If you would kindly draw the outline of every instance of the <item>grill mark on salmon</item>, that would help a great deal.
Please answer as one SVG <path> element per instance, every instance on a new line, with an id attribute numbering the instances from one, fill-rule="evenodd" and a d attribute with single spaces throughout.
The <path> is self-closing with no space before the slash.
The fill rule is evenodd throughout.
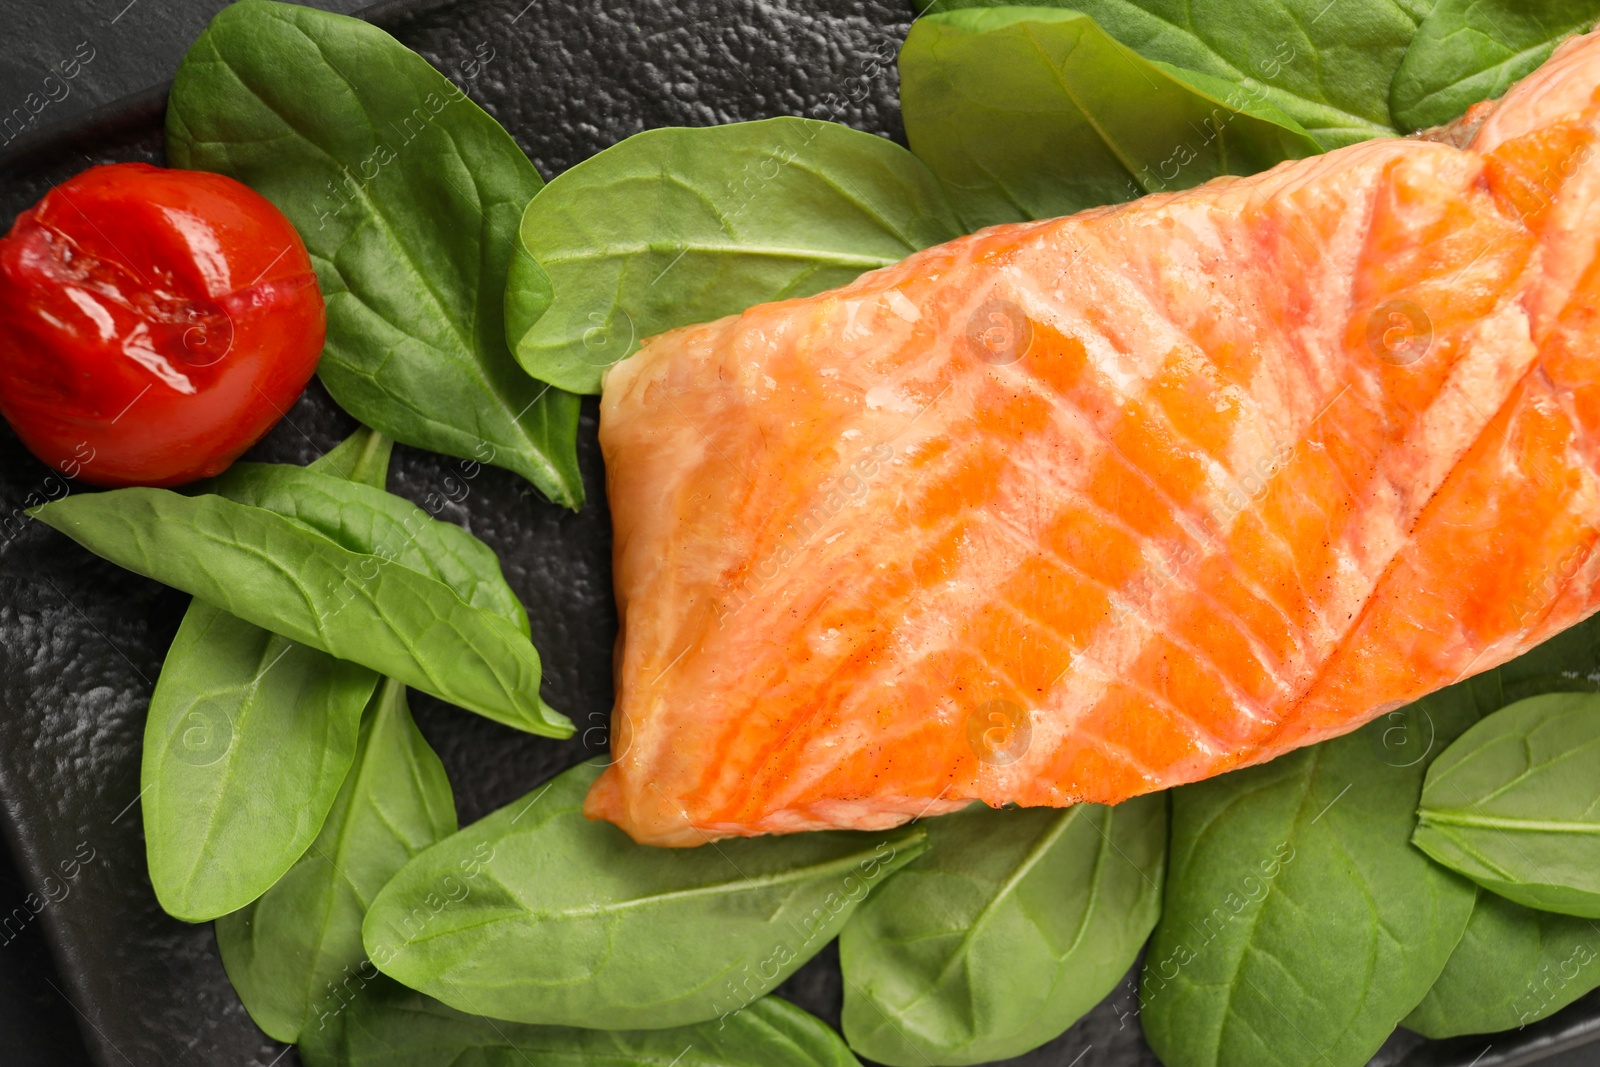
<path id="1" fill-rule="evenodd" d="M 1128 524 L 1121 517 L 1107 511 L 1092 498 L 1082 493 L 1081 487 L 1072 484 L 1058 481 L 1055 487 L 1073 493 L 1091 507 L 1113 517 L 1112 521 L 1121 529 L 1129 529 Z M 1172 564 L 1172 553 L 1153 538 L 1147 536 L 1140 548 L 1159 558 L 1171 573 L 1177 570 Z M 1037 388 L 1037 383 L 1028 378 L 1012 375 L 1014 387 L 1022 389 Z M 1032 484 L 1038 484 L 1049 476 L 1044 472 L 1033 469 L 1028 471 Z M 1120 595 L 1126 598 L 1126 591 L 1120 582 L 1118 587 L 1112 590 L 1114 595 Z M 1129 463 L 1131 469 L 1137 470 L 1120 449 L 1116 449 L 1118 457 Z M 1248 634 L 1247 639 L 1253 647 L 1261 645 L 1259 640 Z M 1129 606 L 1134 610 L 1136 615 L 1142 609 L 1142 605 L 1130 602 Z M 1218 673 L 1230 684 L 1234 684 L 1225 671 L 1218 669 Z M 1080 409 L 1068 408 L 1069 418 L 1075 415 L 1081 415 Z M 1208 536 L 1205 541 L 1200 541 L 1201 546 L 1215 540 Z M 1046 553 L 1053 554 L 1047 545 L 1040 546 Z M 1225 608 L 1213 602 L 1213 606 L 1222 611 L 1227 612 Z M 1057 518 L 1060 510 L 1049 518 Z M 1270 659 L 1263 659 L 1263 663 L 1270 662 Z M 1114 450 L 1114 443 L 1108 441 Z M 1051 402 L 1055 402 L 1056 398 L 1051 397 Z M 1035 536 L 1036 543 L 1040 540 Z M 1224 479 L 1218 478 L 1219 483 Z"/>
<path id="2" fill-rule="evenodd" d="M 1189 539 L 1181 546 L 1185 553 L 1205 544 L 1212 537 L 1202 520 L 1196 519 L 1178 504 L 1177 500 L 1149 477 L 1117 443 L 1109 427 L 1101 420 L 1093 419 L 1059 379 L 1037 380 L 1029 378 L 1024 387 L 1043 390 L 1048 386 L 1052 387 L 1052 402 L 1063 409 L 1068 418 L 1081 418 L 1094 428 L 1108 448 L 1133 476 L 1175 513 L 1176 528 Z M 1082 341 L 1062 335 L 1042 323 L 1046 331 L 1040 343 L 1056 349 L 1075 344 L 1080 350 L 1084 347 Z M 1270 593 L 1246 576 L 1253 593 L 1272 606 L 1293 626 L 1289 611 L 1271 599 Z M 1140 530 L 1171 565 L 1173 553 L 1164 549 L 1148 531 Z M 1124 517 L 1118 516 L 1125 525 L 1134 525 Z"/>

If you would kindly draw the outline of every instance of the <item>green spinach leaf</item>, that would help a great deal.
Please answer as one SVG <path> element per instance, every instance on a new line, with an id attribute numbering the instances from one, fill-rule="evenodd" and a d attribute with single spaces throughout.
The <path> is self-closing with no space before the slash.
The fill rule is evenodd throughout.
<path id="1" fill-rule="evenodd" d="M 525 476 L 555 501 L 576 508 L 584 496 L 574 453 L 578 399 L 527 378 L 511 355 L 503 330 L 506 280 L 521 212 L 542 184 L 536 169 L 507 133 L 448 79 L 381 30 L 355 19 L 294 5 L 245 0 L 224 9 L 192 45 L 175 78 L 167 113 L 168 158 L 176 166 L 216 171 L 244 181 L 272 200 L 295 223 L 312 256 L 328 306 L 328 341 L 319 372 L 333 397 L 361 421 L 404 443 L 505 467 Z"/>
<path id="2" fill-rule="evenodd" d="M 829 1026 L 784 1000 L 768 995 L 724 1020 L 677 1028 L 629 1031 L 614 1031 L 519 1024 L 465 1014 L 382 977 L 360 991 L 349 1008 L 324 1029 L 305 1031 L 299 1051 L 307 1067 L 588 1067 L 603 1064 L 613 1067 L 860 1067 L 858 1061 Z"/>
<path id="3" fill-rule="evenodd" d="M 980 806 L 925 822 L 930 850 L 887 881 L 858 910 L 839 936 L 844 985 L 843 1029 L 853 1049 L 877 1062 L 894 1065 L 973 1064 L 1015 1057 L 1058 1036 L 1106 995 L 1127 974 L 1159 914 L 1167 836 L 1166 795 L 1136 797 L 1114 808 L 1082 804 L 1067 809 L 993 810 Z"/>
<path id="4" fill-rule="evenodd" d="M 1545 1018 L 1600 984 L 1600 929 L 1593 921 L 1526 908 L 1486 891 L 1479 891 L 1468 927 L 1437 981 L 1419 1006 L 1404 1021 L 1405 1026 L 1433 1039 L 1514 1029 Z"/>
<path id="5" fill-rule="evenodd" d="M 1474 722 L 1510 701 L 1544 692 L 1595 688 L 1585 680 L 1600 662 L 1599 616 L 1572 627 L 1511 662 L 1380 717 L 1357 732 L 1282 756 L 1273 762 L 1174 790 L 1172 841 L 1163 914 L 1147 954 L 1141 992 L 1145 1033 L 1168 1067 L 1274 1065 L 1301 1060 L 1362 1064 L 1398 1021 L 1419 1004 L 1459 942 L 1472 908 L 1473 887 L 1406 845 L 1416 819 L 1407 813 L 1431 761 Z"/>
<path id="6" fill-rule="evenodd" d="M 224 475 L 201 484 L 199 488 L 242 504 L 266 509 L 304 524 L 350 551 L 375 555 L 441 581 L 466 602 L 510 620 L 526 635 L 531 631 L 524 607 L 505 581 L 495 552 L 463 528 L 435 519 L 406 500 L 375 487 L 355 484 L 310 469 L 278 464 L 235 463 Z"/>
<path id="7" fill-rule="evenodd" d="M 353 764 L 316 840 L 280 881 L 244 909 L 217 919 L 216 935 L 224 966 L 245 1007 L 265 1032 L 281 1041 L 294 1042 L 308 1025 L 320 1025 L 344 1008 L 344 983 L 377 978 L 362 949 L 361 924 L 366 908 L 385 883 L 416 853 L 457 830 L 454 802 L 444 768 L 412 721 L 402 684 L 386 679 L 361 724 L 360 739 Z"/>
<path id="8" fill-rule="evenodd" d="M 247 621 L 340 658 L 351 661 L 516 728 L 551 736 L 569 736 L 573 725 L 539 698 L 540 664 L 537 652 L 512 622 L 468 604 L 441 582 L 372 554 L 352 552 L 292 519 L 212 495 L 188 497 L 162 489 L 129 488 L 90 494 L 74 494 L 29 513 L 114 563 L 185 591 Z"/>
<path id="9" fill-rule="evenodd" d="M 1321 148 L 1295 121 L 1267 104 L 1265 86 L 1240 84 L 1148 61 L 1103 32 L 1087 15 L 1048 7 L 1001 7 L 932 15 L 915 21 L 900 55 L 901 99 L 911 148 L 939 175 L 968 228 L 1024 219 L 1053 217 L 1162 190 L 1189 187 L 1224 173 L 1251 174 L 1287 159 L 1317 154 Z"/>
<path id="10" fill-rule="evenodd" d="M 825 832 L 719 842 L 692 849 L 662 849 L 634 844 L 616 825 L 583 817 L 582 801 L 600 769 L 585 763 L 417 856 L 383 889 L 369 911 L 362 931 L 368 954 L 383 972 L 462 1011 L 530 1023 L 624 1029 L 672 1027 L 729 1015 L 768 992 L 832 939 L 869 890 L 927 847 L 919 827 L 878 834 Z"/>
<path id="11" fill-rule="evenodd" d="M 305 469 L 338 478 L 350 483 L 383 490 L 387 484 L 388 467 L 395 441 L 363 425 L 344 440 L 310 463 Z"/>
<path id="12" fill-rule="evenodd" d="M 1478 723 L 1445 751 L 1429 770 L 1412 841 L 1432 858 L 1494 892 L 1526 906 L 1590 918 L 1600 918 L 1600 693 L 1552 693 L 1519 701 Z"/>
<path id="13" fill-rule="evenodd" d="M 150 702 L 143 743 L 141 797 L 149 874 L 158 899 L 167 912 L 185 921 L 204 921 L 244 906 L 276 882 L 316 836 L 355 754 L 359 719 L 379 679 L 376 673 L 255 626 L 198 599 L 191 603 L 169 650 Z M 311 468 L 380 489 L 384 483 L 392 442 L 364 428 L 314 463 Z"/>
<path id="14" fill-rule="evenodd" d="M 1395 132 L 1388 107 L 1389 85 L 1432 0 L 1093 0 L 1046 0 L 1046 5 L 1074 10 L 1093 18 L 1110 35 L 1148 59 L 1208 75 L 1258 90 L 1262 102 L 1290 116 L 1326 150 Z M 1002 6 L 1002 0 L 937 0 L 921 5 L 932 12 L 971 7 Z"/>
<path id="15" fill-rule="evenodd" d="M 833 123 L 784 117 L 705 128 L 663 128 L 637 134 L 561 174 L 529 204 L 521 226 L 521 244 L 549 277 L 525 269 L 514 274 L 506 325 L 518 358 L 531 375 L 575 392 L 598 393 L 604 368 L 632 352 L 644 338 L 674 327 L 716 319 L 762 302 L 819 293 L 963 232 L 933 176 L 919 160 L 892 142 Z M 554 287 L 554 302 L 538 315 L 541 287 Z"/>
<path id="16" fill-rule="evenodd" d="M 360 712 L 379 680 L 375 672 L 257 627 L 198 599 L 190 607 L 173 642 L 151 702 L 142 757 L 143 813 L 150 878 L 160 904 L 170 914 L 189 923 L 208 920 L 247 904 L 277 881 L 315 837 L 354 755 Z"/>
<path id="17" fill-rule="evenodd" d="M 1420 26 L 1390 86 L 1390 108 L 1401 130 L 1415 130 L 1451 122 L 1475 103 L 1503 95 L 1511 85 L 1545 61 L 1564 37 L 1591 29 L 1600 15 L 1600 0 L 1547 0 L 1534 4 L 1512 0 L 1440 0 Z"/>
<path id="18" fill-rule="evenodd" d="M 1430 989 L 1463 934 L 1473 907 L 1474 887 L 1409 846 L 1414 799 L 1420 792 L 1428 752 L 1458 734 L 1491 704 L 1476 679 L 1410 705 L 1402 718 L 1384 717 L 1351 734 L 1174 791 L 1170 863 L 1163 914 L 1147 953 L 1141 987 L 1141 1022 L 1152 1048 L 1168 1067 L 1278 1067 L 1286 1063 L 1363 1065 Z"/>

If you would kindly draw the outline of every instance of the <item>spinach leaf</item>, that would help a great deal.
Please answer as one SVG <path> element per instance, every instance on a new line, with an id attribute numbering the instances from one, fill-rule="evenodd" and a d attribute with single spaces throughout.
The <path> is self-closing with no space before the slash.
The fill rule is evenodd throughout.
<path id="1" fill-rule="evenodd" d="M 598 393 L 603 370 L 659 331 L 734 314 L 758 303 L 820 292 L 963 232 L 931 173 L 912 154 L 882 138 L 819 120 L 783 117 L 707 128 L 664 128 L 634 135 L 560 175 L 529 204 L 521 225 L 521 245 L 549 276 L 519 271 L 509 298 L 507 330 L 519 360 L 531 375 L 575 392 Z M 540 286 L 554 286 L 554 303 L 538 315 Z"/>
<path id="2" fill-rule="evenodd" d="M 925 822 L 930 849 L 872 893 L 840 933 L 840 953 L 845 982 L 843 1028 L 852 1048 L 876 1062 L 899 1065 L 983 1063 L 1017 1056 L 1056 1037 L 1103 998 L 1127 974 L 1158 916 L 1167 837 L 1166 795 L 1137 797 L 1113 808 L 1082 804 L 1063 810 L 993 810 L 980 806 Z"/>
<path id="3" fill-rule="evenodd" d="M 347 981 L 376 978 L 362 950 L 361 923 L 367 906 L 382 887 L 414 854 L 457 830 L 453 797 L 442 764 L 418 731 L 406 705 L 404 685 L 386 679 L 363 720 L 355 760 L 316 840 L 280 881 L 244 909 L 217 919 L 216 935 L 224 966 L 246 1009 L 266 1033 L 280 1041 L 295 1042 L 304 1028 L 337 1014 L 345 1004 L 338 992 Z"/>
<path id="4" fill-rule="evenodd" d="M 350 1006 L 324 1029 L 305 1031 L 298 1051 L 307 1067 L 527 1067 L 587 1067 L 603 1063 L 612 1067 L 860 1067 L 859 1062 L 830 1027 L 792 1004 L 768 995 L 722 1021 L 669 1029 L 618 1031 L 527 1025 L 465 1014 L 381 977 L 358 992 Z"/>
<path id="5" fill-rule="evenodd" d="M 1414 799 L 1420 792 L 1427 752 L 1463 731 L 1488 706 L 1487 684 L 1475 679 L 1411 704 L 1402 718 L 1384 717 L 1353 733 L 1241 770 L 1173 791 L 1173 831 L 1164 909 L 1146 957 L 1141 987 L 1141 1021 L 1151 1046 L 1167 1067 L 1275 1067 L 1287 1063 L 1364 1064 L 1430 989 L 1461 937 L 1473 909 L 1474 887 L 1409 846 Z"/>
<path id="6" fill-rule="evenodd" d="M 375 487 L 354 484 L 305 468 L 275 464 L 236 463 L 224 475 L 201 484 L 200 488 L 244 505 L 262 508 L 300 522 L 351 551 L 375 555 L 438 580 L 466 602 L 510 620 L 526 636 L 531 631 L 524 607 L 505 581 L 495 552 L 461 527 L 434 519 L 406 500 Z"/>
<path id="7" fill-rule="evenodd" d="M 379 679 L 373 671 L 276 635 L 197 599 L 191 603 L 169 650 L 150 702 L 143 743 L 141 797 L 149 874 L 158 899 L 167 912 L 186 921 L 203 921 L 242 907 L 276 882 L 316 836 L 355 754 L 359 719 Z M 364 428 L 314 463 L 311 468 L 381 489 L 393 442 Z"/>
<path id="8" fill-rule="evenodd" d="M 442 583 L 376 555 L 352 552 L 296 521 L 214 495 L 187 497 L 162 489 L 130 488 L 90 494 L 75 494 L 29 512 L 116 564 L 183 590 L 245 620 L 299 642 L 362 665 L 518 729 L 553 736 L 569 736 L 573 725 L 539 699 L 540 666 L 538 653 L 512 622 L 466 603 Z"/>
<path id="9" fill-rule="evenodd" d="M 1600 984 L 1600 930 L 1593 921 L 1526 908 L 1486 891 L 1479 891 L 1468 927 L 1437 981 L 1419 1006 L 1403 1021 L 1405 1026 L 1432 1039 L 1508 1030 L 1545 1018 Z"/>
<path id="10" fill-rule="evenodd" d="M 1414 130 L 1451 122 L 1474 103 L 1502 96 L 1511 85 L 1544 62 L 1563 38 L 1592 28 L 1600 14 L 1600 0 L 1548 0 L 1535 4 L 1510 0 L 1440 0 L 1420 26 L 1390 86 L 1390 108 L 1401 130 Z"/>
<path id="11" fill-rule="evenodd" d="M 1224 1064 L 1241 1067 L 1299 1060 L 1363 1063 L 1401 1017 L 1418 1005 L 1458 943 L 1471 909 L 1473 888 L 1405 844 L 1415 822 L 1407 813 L 1431 760 L 1478 719 L 1514 700 L 1541 692 L 1594 688 L 1584 681 L 1600 662 L 1600 616 L 1568 629 L 1508 663 L 1380 717 L 1360 730 L 1257 766 L 1173 791 L 1173 831 L 1163 915 L 1147 952 L 1141 992 L 1145 1033 L 1168 1067 Z"/>
<path id="12" fill-rule="evenodd" d="M 692 849 L 662 849 L 634 844 L 616 825 L 583 817 L 583 799 L 600 768 L 585 763 L 417 856 L 383 889 L 369 911 L 362 930 L 367 951 L 379 970 L 464 1012 L 530 1023 L 623 1029 L 672 1027 L 728 1015 L 769 992 L 831 939 L 872 887 L 927 847 L 919 827 L 878 834 L 825 832 L 719 842 Z"/>
<path id="13" fill-rule="evenodd" d="M 1432 0 L 1068 0 L 1045 0 L 1045 6 L 1068 8 L 1091 17 L 1114 38 L 1148 59 L 1244 85 L 1260 93 L 1261 101 L 1294 119 L 1326 150 L 1395 132 L 1388 107 L 1389 85 Z M 1002 0 L 918 0 L 929 11 L 1002 5 Z"/>
<path id="14" fill-rule="evenodd" d="M 350 483 L 382 490 L 386 488 L 388 468 L 394 444 L 393 440 L 362 425 L 347 438 L 312 462 L 305 469 L 338 478 Z"/>
<path id="15" fill-rule="evenodd" d="M 169 914 L 189 922 L 207 921 L 250 902 L 277 881 L 315 837 L 354 755 L 360 712 L 379 680 L 374 672 L 264 630 L 198 599 L 190 607 L 173 642 L 150 705 L 142 754 L 143 813 L 150 878 L 160 904 Z"/>
<path id="16" fill-rule="evenodd" d="M 527 378 L 513 359 L 504 335 L 504 295 L 520 214 L 542 184 L 535 168 L 507 133 L 449 80 L 387 34 L 359 20 L 298 6 L 246 0 L 224 9 L 194 43 L 176 74 L 167 112 L 168 158 L 176 166 L 216 171 L 244 181 L 272 200 L 295 224 L 310 251 L 328 306 L 328 341 L 319 372 L 333 397 L 358 419 L 407 444 L 496 464 L 521 474 L 556 501 L 576 508 L 584 495 L 574 455 L 578 399 Z"/>
<path id="17" fill-rule="evenodd" d="M 1319 144 L 1288 116 L 1265 104 L 1265 87 L 1242 85 L 1148 61 L 1109 36 L 1085 14 L 1046 7 L 1005 7 L 932 15 L 915 21 L 900 55 L 901 94 L 906 132 L 913 150 L 939 175 L 968 228 L 1024 219 L 1054 217 L 1171 188 L 1185 188 L 1225 173 L 1253 173 L 1285 160 L 1319 153 Z"/>
<path id="18" fill-rule="evenodd" d="M 1412 841 L 1432 858 L 1494 892 L 1526 906 L 1590 918 L 1600 918 L 1600 693 L 1552 693 L 1519 701 L 1478 723 L 1445 751 L 1429 770 Z"/>

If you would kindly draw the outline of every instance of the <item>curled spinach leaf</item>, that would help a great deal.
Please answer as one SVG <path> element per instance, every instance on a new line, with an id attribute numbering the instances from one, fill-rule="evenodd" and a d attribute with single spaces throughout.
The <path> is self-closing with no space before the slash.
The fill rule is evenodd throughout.
<path id="1" fill-rule="evenodd" d="M 382 490 L 386 487 L 388 470 L 394 443 L 391 439 L 364 426 L 309 464 L 306 469 L 342 479 L 347 482 Z"/>
<path id="2" fill-rule="evenodd" d="M 328 305 L 328 339 L 319 372 L 333 397 L 357 418 L 401 442 L 513 469 L 559 503 L 577 507 L 584 496 L 574 453 L 578 398 L 529 379 L 512 358 L 503 330 L 506 281 L 521 212 L 543 184 L 535 168 L 507 133 L 454 83 L 387 34 L 363 21 L 300 6 L 245 0 L 224 9 L 192 45 L 175 78 L 167 113 L 168 156 L 172 165 L 221 172 L 251 185 L 282 209 L 306 240 Z"/>
<path id="3" fill-rule="evenodd" d="M 372 554 L 352 552 L 297 521 L 213 495 L 187 497 L 162 489 L 131 488 L 71 496 L 36 509 L 30 513 L 112 562 L 185 591 L 247 621 L 340 658 L 350 660 L 513 727 L 550 736 L 569 736 L 571 723 L 539 698 L 540 666 L 538 653 L 512 622 L 464 602 L 450 588 L 432 578 Z"/>
<path id="4" fill-rule="evenodd" d="M 1326 150 L 1395 133 L 1388 105 L 1389 85 L 1432 0 L 1191 0 L 1046 0 L 1048 6 L 1067 8 L 1090 16 L 1115 39 L 1149 59 L 1233 82 L 1260 93 L 1264 103 L 1291 117 Z M 918 0 L 929 11 L 1002 5 L 1003 0 Z"/>
<path id="5" fill-rule="evenodd" d="M 360 991 L 349 1008 L 324 1030 L 307 1030 L 298 1051 L 307 1067 L 484 1067 L 578 1067 L 601 1064 L 617 1067 L 860 1067 L 859 1062 L 830 1027 L 795 1006 L 769 995 L 724 1020 L 668 1029 L 616 1031 L 518 1024 L 461 1013 L 417 992 L 381 978 Z"/>
<path id="6" fill-rule="evenodd" d="M 834 936 L 869 891 L 927 847 L 918 827 L 879 834 L 826 832 L 720 842 L 689 850 L 638 846 L 613 824 L 584 818 L 583 799 L 600 768 L 584 764 L 418 855 L 383 889 L 367 914 L 362 935 L 371 960 L 385 973 L 462 1011 L 531 1023 L 630 1030 L 679 1026 L 732 1014 L 774 988 Z"/>
<path id="7" fill-rule="evenodd" d="M 1492 891 L 1528 907 L 1600 919 L 1600 693 L 1553 693 L 1522 700 L 1484 719 L 1453 743 L 1430 768 L 1422 795 L 1413 842 L 1429 856 Z"/>
<path id="8" fill-rule="evenodd" d="M 224 966 L 247 1011 L 268 1035 L 294 1043 L 308 1026 L 322 1028 L 345 1007 L 344 984 L 377 978 L 362 950 L 361 923 L 367 906 L 382 887 L 414 854 L 457 830 L 455 810 L 445 770 L 412 721 L 402 684 L 386 679 L 363 719 L 355 759 L 317 838 L 282 879 L 244 909 L 217 919 L 216 935 Z"/>
<path id="9" fill-rule="evenodd" d="M 1079 805 L 1063 810 L 992 810 L 980 806 L 925 822 L 930 848 L 871 895 L 840 933 L 840 953 L 845 982 L 843 1028 L 852 1048 L 875 1061 L 892 1065 L 973 1064 L 1015 1057 L 1056 1037 L 1103 998 L 1126 974 L 1158 917 L 1167 837 L 1167 797 L 1161 793 L 1132 799 L 1118 806 Z"/>
<path id="10" fill-rule="evenodd" d="M 914 23 L 900 55 L 902 108 L 911 148 L 940 176 L 968 228 L 1023 219 L 1054 217 L 1163 190 L 1189 187 L 1224 173 L 1249 174 L 1286 160 L 1316 154 L 1322 149 L 1294 120 L 1268 104 L 1265 86 L 1239 84 L 1149 61 L 1110 37 L 1085 14 L 1046 7 L 1001 7 L 929 15 Z"/>
<path id="11" fill-rule="evenodd" d="M 514 272 L 506 325 L 518 359 L 531 375 L 575 392 L 599 393 L 603 368 L 627 356 L 643 339 L 670 328 L 712 320 L 766 301 L 804 296 L 847 283 L 865 271 L 894 263 L 912 252 L 960 235 L 962 230 L 931 172 L 909 152 L 886 140 L 826 121 L 785 117 L 705 128 L 663 128 L 635 135 L 561 174 L 529 204 L 521 226 L 521 246 L 547 274 L 524 268 Z M 553 285 L 554 301 L 543 311 L 539 294 Z"/>
<path id="12" fill-rule="evenodd" d="M 1593 921 L 1526 908 L 1486 891 L 1480 891 L 1466 930 L 1441 975 L 1422 1002 L 1404 1021 L 1405 1026 L 1430 1038 L 1441 1038 L 1514 1029 L 1545 1018 L 1600 985 L 1600 928 Z"/>
<path id="13" fill-rule="evenodd" d="M 316 836 L 355 754 L 359 719 L 379 679 L 375 672 L 265 630 L 198 599 L 191 603 L 169 650 L 150 702 L 143 743 L 141 797 L 149 874 L 158 899 L 167 913 L 188 921 L 204 921 L 244 906 L 276 882 Z M 311 466 L 357 483 L 382 488 L 392 442 L 364 428 Z"/>
<path id="14" fill-rule="evenodd" d="M 1439 0 L 1420 26 L 1392 80 L 1389 103 L 1396 122 L 1402 130 L 1415 130 L 1451 122 L 1475 103 L 1502 95 L 1518 80 L 1543 63 L 1565 37 L 1591 29 L 1600 15 L 1598 0 L 1548 0 L 1535 4 L 1510 0 Z"/>

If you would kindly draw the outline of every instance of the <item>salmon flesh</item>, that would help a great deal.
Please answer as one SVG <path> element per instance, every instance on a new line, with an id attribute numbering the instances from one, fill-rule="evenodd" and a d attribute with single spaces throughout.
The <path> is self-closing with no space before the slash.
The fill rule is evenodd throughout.
<path id="1" fill-rule="evenodd" d="M 1067 218 L 999 226 L 929 249 L 840 289 L 656 336 L 607 376 L 600 429 L 615 531 L 615 587 L 621 615 L 611 765 L 590 791 L 586 811 L 653 845 L 692 846 L 726 836 L 888 826 L 967 805 L 1106 803 L 1204 778 L 1328 738 L 1521 653 L 1600 608 L 1600 151 L 1600 34 L 1573 39 L 1497 104 L 1481 105 L 1447 135 L 1384 140 Z"/>

